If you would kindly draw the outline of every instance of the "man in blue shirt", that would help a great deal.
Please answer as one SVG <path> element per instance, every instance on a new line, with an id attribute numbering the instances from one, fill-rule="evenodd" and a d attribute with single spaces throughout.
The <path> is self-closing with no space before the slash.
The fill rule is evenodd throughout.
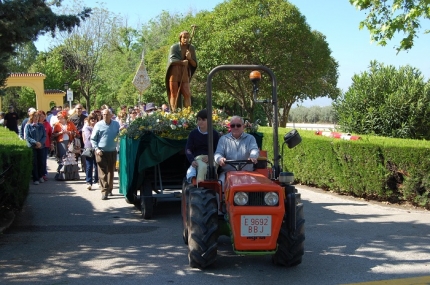
<path id="1" fill-rule="evenodd" d="M 103 119 L 95 124 L 91 137 L 91 144 L 95 150 L 96 160 L 98 166 L 99 180 L 99 184 L 101 188 L 102 196 L 102 200 L 108 200 L 108 195 L 112 194 L 114 174 L 115 170 L 117 154 L 116 143 L 115 139 L 118 135 L 120 130 L 120 126 L 118 122 L 112 119 L 113 115 L 111 109 L 105 109 L 101 111 Z"/>

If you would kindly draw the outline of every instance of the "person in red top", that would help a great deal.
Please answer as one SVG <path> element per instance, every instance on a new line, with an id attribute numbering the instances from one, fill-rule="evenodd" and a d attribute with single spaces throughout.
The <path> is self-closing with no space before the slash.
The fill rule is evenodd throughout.
<path id="1" fill-rule="evenodd" d="M 53 139 L 55 139 L 57 143 L 57 157 L 60 164 L 62 159 L 67 153 L 69 142 L 72 142 L 76 136 L 79 136 L 77 129 L 73 122 L 68 120 L 68 112 L 64 110 L 58 113 L 57 115 L 59 122 L 54 125 L 53 134 Z"/>
<path id="2" fill-rule="evenodd" d="M 46 134 L 46 138 L 45 145 L 43 149 L 43 174 L 42 178 L 46 181 L 48 180 L 47 175 L 47 159 L 51 149 L 53 149 L 53 142 L 51 142 L 51 138 L 53 130 L 50 124 L 46 119 L 46 113 L 42 110 L 38 110 L 37 112 L 39 116 L 39 123 L 43 124 Z"/>

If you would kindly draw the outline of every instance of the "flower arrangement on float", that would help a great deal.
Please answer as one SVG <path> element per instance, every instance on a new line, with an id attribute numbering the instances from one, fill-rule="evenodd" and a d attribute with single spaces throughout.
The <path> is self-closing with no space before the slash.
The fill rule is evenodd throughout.
<path id="1" fill-rule="evenodd" d="M 151 132 L 160 137 L 178 140 L 187 139 L 190 132 L 197 127 L 196 113 L 189 106 L 188 108 L 180 109 L 173 113 L 168 113 L 161 111 L 144 117 L 140 117 L 135 120 L 126 128 L 120 131 L 120 136 L 125 136 L 137 140 L 149 132 Z M 214 129 L 223 134 L 227 133 L 229 129 L 228 125 L 229 123 L 228 117 L 223 111 L 215 110 L 212 116 L 213 126 Z"/>

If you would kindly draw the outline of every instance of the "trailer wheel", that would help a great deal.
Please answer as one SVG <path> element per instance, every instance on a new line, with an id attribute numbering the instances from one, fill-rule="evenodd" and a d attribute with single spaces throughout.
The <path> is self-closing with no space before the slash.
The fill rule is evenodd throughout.
<path id="1" fill-rule="evenodd" d="M 296 206 L 296 229 L 297 230 L 293 231 L 288 228 L 287 215 L 284 215 L 284 219 L 282 224 L 278 238 L 278 248 L 277 252 L 273 255 L 272 260 L 274 264 L 290 267 L 299 265 L 302 261 L 302 257 L 304 254 L 304 250 L 305 230 L 304 225 L 305 223 L 303 207 L 303 203 L 299 202 Z M 296 194 L 296 196 L 300 197 L 300 194 Z"/>
<path id="2" fill-rule="evenodd" d="M 153 215 L 153 205 L 154 203 L 152 195 L 152 188 L 150 180 L 146 179 L 145 179 L 143 183 L 142 188 L 140 191 L 140 204 L 142 217 L 145 219 L 151 219 Z"/>
<path id="3" fill-rule="evenodd" d="M 190 192 L 189 205 L 189 233 L 188 238 L 189 256 L 189 264 L 191 267 L 204 268 L 212 264 L 216 261 L 217 254 L 218 226 L 218 211 L 216 195 L 214 191 L 210 189 L 205 189 L 197 188 Z"/>

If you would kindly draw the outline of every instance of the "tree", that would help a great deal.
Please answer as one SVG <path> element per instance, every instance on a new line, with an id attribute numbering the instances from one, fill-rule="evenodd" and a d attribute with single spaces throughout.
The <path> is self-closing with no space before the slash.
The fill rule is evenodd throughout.
<path id="1" fill-rule="evenodd" d="M 36 59 L 38 52 L 33 42 L 27 42 L 23 44 L 16 45 L 16 49 L 15 54 L 11 56 L 7 64 L 7 69 L 11 72 L 27 72 Z"/>
<path id="2" fill-rule="evenodd" d="M 46 75 L 44 82 L 45 89 L 63 89 L 64 83 L 69 82 L 73 82 L 74 76 L 73 71 L 66 69 L 66 62 L 65 51 L 64 46 L 58 46 L 47 52 L 40 52 L 32 65 L 28 70 L 30 72 L 40 72 Z"/>
<path id="3" fill-rule="evenodd" d="M 207 75 L 215 66 L 225 64 L 253 64 L 264 65 L 272 69 L 277 77 L 278 85 L 278 106 L 284 110 L 280 120 L 281 126 L 286 124 L 290 107 L 297 101 L 325 96 L 336 98 L 339 94 L 337 87 L 337 63 L 331 56 L 331 52 L 323 35 L 316 31 L 312 31 L 296 7 L 283 0 L 231 0 L 220 4 L 211 12 L 200 12 L 194 18 L 186 19 L 173 33 L 177 36 L 180 30 L 189 29 L 191 24 L 197 24 L 198 29 L 192 44 L 196 44 L 199 66 L 192 82 L 192 88 L 193 96 L 205 96 L 205 86 Z M 230 106 L 236 104 L 241 107 L 242 113 L 254 121 L 256 107 L 251 98 L 252 86 L 249 79 L 249 74 L 240 70 L 230 72 L 219 72 L 213 79 L 214 102 L 219 105 Z M 260 94 L 262 98 L 271 98 L 271 82 L 265 74 L 260 84 Z M 265 111 L 269 122 L 273 124 L 271 104 L 266 104 Z"/>
<path id="4" fill-rule="evenodd" d="M 132 82 L 133 78 L 141 57 L 141 47 L 138 43 L 138 32 L 134 29 L 119 24 L 113 26 L 108 37 L 108 43 L 107 48 L 102 51 L 100 66 L 98 73 L 98 81 L 105 82 L 109 82 L 104 88 L 103 93 L 97 92 L 96 106 L 99 106 L 103 104 L 107 104 L 111 106 L 116 106 L 125 104 L 130 105 L 137 102 L 138 93 Z"/>
<path id="5" fill-rule="evenodd" d="M 365 10 L 367 13 L 366 19 L 360 22 L 360 29 L 366 27 L 370 32 L 372 41 L 376 42 L 380 45 L 385 46 L 389 40 L 391 40 L 396 33 L 403 32 L 406 36 L 400 41 L 400 45 L 396 48 L 398 52 L 411 49 L 414 43 L 414 39 L 417 37 L 421 27 L 420 20 L 430 19 L 430 0 L 394 0 L 390 1 L 384 0 L 349 0 L 351 4 L 355 6 L 359 10 Z M 426 30 L 425 33 L 429 33 L 430 30 Z"/>
<path id="6" fill-rule="evenodd" d="M 64 41 L 64 53 L 66 68 L 75 74 L 75 81 L 71 83 L 72 89 L 86 100 L 86 109 L 91 110 L 91 102 L 95 102 L 96 98 L 101 99 L 96 95 L 101 94 L 106 96 L 110 95 L 109 86 L 112 82 L 103 82 L 99 77 L 99 71 L 101 70 L 103 61 L 103 55 L 105 56 L 104 61 L 109 59 L 108 52 L 110 36 L 114 27 L 117 26 L 120 19 L 114 17 L 112 13 L 101 7 L 93 9 L 93 13 L 91 18 L 78 27 L 74 28 L 69 34 L 62 34 Z M 104 103 L 110 103 L 108 99 Z"/>
<path id="7" fill-rule="evenodd" d="M 386 66 L 373 60 L 370 64 L 369 71 L 353 76 L 353 82 L 349 90 L 333 103 L 338 122 L 344 131 L 361 134 L 373 134 L 388 137 L 418 139 L 430 139 L 430 82 L 426 83 L 420 71 L 410 66 L 405 66 L 398 69 L 392 66 Z"/>
<path id="8" fill-rule="evenodd" d="M 62 31 L 69 31 L 90 15 L 91 9 L 85 8 L 80 12 L 75 15 L 57 15 L 51 11 L 50 5 L 60 5 L 62 0 L 56 0 L 51 3 L 41 0 L 26 1 L 10 0 L 0 1 L 0 86 L 3 86 L 6 79 L 10 71 L 5 64 L 15 52 L 18 45 L 26 43 L 31 41 L 35 41 L 39 36 L 49 32 L 54 36 L 57 30 Z"/>

